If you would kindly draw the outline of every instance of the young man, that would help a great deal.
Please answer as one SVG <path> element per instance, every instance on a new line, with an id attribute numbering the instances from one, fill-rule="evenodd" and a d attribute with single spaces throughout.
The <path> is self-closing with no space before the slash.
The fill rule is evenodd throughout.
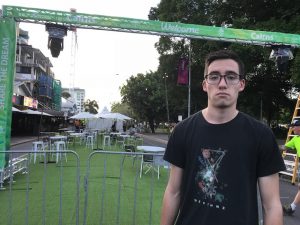
<path id="1" fill-rule="evenodd" d="M 244 73 L 244 65 L 234 52 L 227 50 L 222 50 L 208 55 L 205 63 L 204 80 L 202 84 L 203 90 L 208 94 L 208 104 L 206 108 L 178 124 L 172 133 L 167 146 L 164 159 L 171 163 L 170 177 L 164 194 L 161 221 L 161 225 L 169 225 L 173 224 L 180 225 L 257 225 L 258 221 L 257 183 L 260 190 L 264 212 L 264 225 L 283 225 L 282 208 L 279 196 L 279 179 L 278 172 L 286 169 L 274 136 L 268 127 L 236 109 L 237 100 L 239 92 L 243 91 L 245 86 Z M 209 150 L 211 160 L 208 162 L 203 153 Z"/>
<path id="2" fill-rule="evenodd" d="M 297 156 L 300 157 L 300 122 L 298 119 L 291 124 L 293 132 L 296 136 L 295 136 L 289 141 L 285 144 L 285 148 L 291 149 L 295 149 L 297 152 Z M 299 205 L 300 201 L 300 183 L 298 183 L 298 191 L 292 203 L 283 207 L 283 211 L 285 215 L 293 215 L 296 210 L 297 205 Z M 300 174 L 297 175 L 300 176 Z M 299 167 L 300 169 L 300 166 Z M 299 178 L 300 180 L 300 177 Z"/>

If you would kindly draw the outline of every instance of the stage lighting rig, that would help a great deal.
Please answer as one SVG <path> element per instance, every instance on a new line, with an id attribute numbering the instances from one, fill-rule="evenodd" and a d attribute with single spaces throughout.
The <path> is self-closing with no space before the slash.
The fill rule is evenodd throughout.
<path id="1" fill-rule="evenodd" d="M 64 37 L 65 35 L 66 37 L 68 28 L 66 26 L 55 24 L 47 23 L 46 26 L 46 30 L 49 34 L 48 39 L 48 49 L 50 49 L 52 57 L 53 57 L 57 58 L 64 47 Z"/>
<path id="2" fill-rule="evenodd" d="M 269 58 L 275 62 L 278 70 L 280 74 L 286 74 L 288 67 L 288 61 L 293 59 L 294 57 L 290 46 L 278 45 L 279 46 L 274 45 L 273 47 L 272 45 L 272 50 Z"/>

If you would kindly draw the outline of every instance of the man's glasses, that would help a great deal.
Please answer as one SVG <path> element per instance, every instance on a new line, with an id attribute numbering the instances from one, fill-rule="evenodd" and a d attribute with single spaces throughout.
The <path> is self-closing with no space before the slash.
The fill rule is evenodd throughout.
<path id="1" fill-rule="evenodd" d="M 215 74 L 211 74 L 205 75 L 205 78 L 208 84 L 215 85 L 219 84 L 223 77 L 227 85 L 235 85 L 239 83 L 240 79 L 240 75 L 233 73 L 231 73 L 223 75 L 217 73 Z"/>

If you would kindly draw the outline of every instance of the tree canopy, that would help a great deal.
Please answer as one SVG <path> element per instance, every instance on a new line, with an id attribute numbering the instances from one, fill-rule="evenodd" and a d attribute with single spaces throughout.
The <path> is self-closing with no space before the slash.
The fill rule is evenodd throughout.
<path id="1" fill-rule="evenodd" d="M 297 49 L 292 49 L 294 58 L 290 63 L 285 74 L 279 73 L 275 63 L 269 59 L 271 48 L 263 46 L 196 39 L 188 40 L 184 38 L 161 36 L 155 46 L 159 54 L 159 66 L 157 71 L 145 74 L 138 74 L 130 79 L 121 89 L 122 102 L 127 104 L 140 120 L 147 120 L 152 126 L 161 121 L 166 121 L 166 94 L 167 92 L 171 122 L 177 122 L 178 115 L 183 115 L 183 118 L 187 117 L 188 97 L 188 86 L 177 86 L 178 62 L 181 57 L 187 57 L 189 53 L 189 47 L 191 47 L 191 113 L 195 113 L 207 105 L 207 96 L 202 90 L 201 84 L 203 80 L 204 58 L 209 52 L 221 49 L 228 48 L 237 52 L 245 63 L 246 75 L 246 90 L 240 94 L 238 108 L 243 111 L 259 119 L 262 118 L 270 124 L 284 122 L 290 122 L 295 105 L 295 99 L 299 91 L 300 79 L 299 72 L 300 58 Z M 148 18 L 154 20 L 204 25 L 229 27 L 233 28 L 293 33 L 300 33 L 300 2 L 293 0 L 280 1 L 276 0 L 253 1 L 247 0 L 236 1 L 232 0 L 161 0 L 157 7 L 150 8 Z"/>
<path id="2" fill-rule="evenodd" d="M 158 123 L 162 120 L 162 115 L 166 112 L 165 107 L 165 95 L 162 77 L 159 73 L 150 72 L 145 74 L 137 74 L 137 76 L 132 76 L 127 80 L 127 84 L 122 87 L 121 90 L 122 101 L 127 103 L 130 107 L 140 119 L 148 122 L 153 133 L 154 129 L 155 122 Z"/>
<path id="3" fill-rule="evenodd" d="M 85 112 L 90 112 L 92 114 L 97 114 L 98 112 L 99 107 L 97 101 L 93 100 L 87 99 L 88 100 L 84 102 L 84 106 Z"/>
<path id="4" fill-rule="evenodd" d="M 218 50 L 224 48 L 228 48 L 232 49 L 238 53 L 246 64 L 247 89 L 240 95 L 239 106 L 240 109 L 259 118 L 261 105 L 263 105 L 263 116 L 270 124 L 272 120 L 280 120 L 282 109 L 290 110 L 290 116 L 294 106 L 294 102 L 292 97 L 300 83 L 298 62 L 299 58 L 297 49 L 293 50 L 295 58 L 289 65 L 287 73 L 284 76 L 279 74 L 274 62 L 269 60 L 271 49 L 265 47 L 234 43 L 200 40 L 191 40 L 191 43 L 187 40 L 181 38 L 165 37 L 161 37 L 156 47 L 160 55 L 160 62 L 158 71 L 162 72 L 166 72 L 171 75 L 170 81 L 173 85 L 169 88 L 171 101 L 176 105 L 185 105 L 186 103 L 180 104 L 177 99 L 186 99 L 182 92 L 182 98 L 173 98 L 175 92 L 181 92 L 174 82 L 176 80 L 178 59 L 183 55 L 188 55 L 188 45 L 191 44 L 192 54 L 191 75 L 192 73 L 192 92 L 191 111 L 195 112 L 206 105 L 206 97 L 199 88 L 199 85 L 203 79 L 204 61 L 205 55 L 212 51 Z M 231 27 L 241 29 L 246 29 L 261 30 L 294 33 L 299 33 L 300 25 L 295 21 L 299 21 L 300 3 L 296 1 L 289 0 L 284 2 L 276 0 L 254 1 L 244 0 L 237 2 L 233 0 L 217 0 L 213 1 L 207 0 L 162 0 L 158 6 L 150 9 L 149 15 L 149 19 L 155 20 L 217 26 Z M 180 114 L 186 114 L 176 110 L 171 113 Z"/>

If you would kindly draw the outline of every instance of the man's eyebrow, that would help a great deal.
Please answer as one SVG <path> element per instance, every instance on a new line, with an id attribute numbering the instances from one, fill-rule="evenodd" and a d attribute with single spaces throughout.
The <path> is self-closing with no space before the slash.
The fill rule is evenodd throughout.
<path id="1" fill-rule="evenodd" d="M 240 73 L 232 70 L 229 70 L 225 72 L 225 74 L 228 73 L 233 73 L 237 74 Z"/>
<path id="2" fill-rule="evenodd" d="M 231 73 L 240 74 L 237 72 L 232 70 L 228 70 L 224 72 L 226 73 L 225 74 Z M 209 74 L 212 73 L 217 73 L 221 74 L 222 73 L 218 70 L 213 70 L 209 72 Z"/>

